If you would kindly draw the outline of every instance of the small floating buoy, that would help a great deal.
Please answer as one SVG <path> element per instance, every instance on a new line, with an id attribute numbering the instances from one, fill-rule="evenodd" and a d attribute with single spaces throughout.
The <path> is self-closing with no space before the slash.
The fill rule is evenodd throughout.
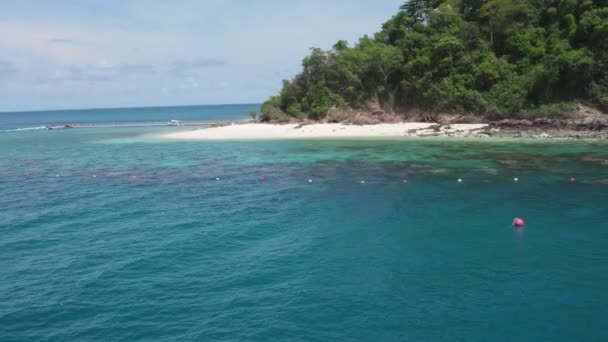
<path id="1" fill-rule="evenodd" d="M 361 182 L 361 184 L 365 184 L 365 180 L 361 180 L 360 184 Z"/>
<path id="2" fill-rule="evenodd" d="M 220 181 L 220 178 L 218 177 L 215 178 L 216 181 Z"/>
<path id="3" fill-rule="evenodd" d="M 518 182 L 520 180 L 518 178 L 514 178 L 514 182 Z"/>
<path id="4" fill-rule="evenodd" d="M 96 175 L 92 175 L 92 178 L 96 178 L 98 176 Z"/>
<path id="5" fill-rule="evenodd" d="M 310 179 L 309 178 L 308 183 L 313 183 L 313 181 L 314 180 Z"/>
<path id="6" fill-rule="evenodd" d="M 260 176 L 259 179 L 261 181 L 266 181 L 266 178 L 264 176 Z"/>
<path id="7" fill-rule="evenodd" d="M 464 181 L 462 179 L 458 179 L 458 183 L 462 183 Z"/>
<path id="8" fill-rule="evenodd" d="M 569 180 L 571 184 L 572 183 L 576 182 L 576 179 L 573 177 L 572 176 Z"/>
<path id="9" fill-rule="evenodd" d="M 512 225 L 515 227 L 520 228 L 524 226 L 525 224 L 524 220 L 518 217 L 514 219 Z"/>
<path id="10" fill-rule="evenodd" d="M 407 179 L 403 179 L 402 182 L 404 184 L 408 184 L 408 180 Z"/>
<path id="11" fill-rule="evenodd" d="M 130 179 L 134 179 L 138 178 L 134 175 L 130 176 Z"/>

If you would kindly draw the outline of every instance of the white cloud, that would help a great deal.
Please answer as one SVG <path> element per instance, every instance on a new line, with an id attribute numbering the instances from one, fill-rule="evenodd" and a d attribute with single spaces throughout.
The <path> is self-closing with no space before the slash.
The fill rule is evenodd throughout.
<path id="1" fill-rule="evenodd" d="M 199 75 L 209 68 L 217 68 L 225 66 L 228 62 L 224 60 L 219 59 L 207 58 L 200 58 L 195 60 L 187 61 L 178 61 L 173 63 L 169 71 L 173 74 L 178 76 L 182 76 Z"/>
<path id="2" fill-rule="evenodd" d="M 184 89 L 188 89 L 199 88 L 200 86 L 200 85 L 199 81 L 192 78 L 188 78 L 184 80 L 183 81 L 179 87 L 179 88 Z"/>
<path id="3" fill-rule="evenodd" d="M 56 70 L 50 75 L 49 79 L 53 81 L 66 81 L 107 82 L 116 80 L 122 78 L 133 76 L 149 76 L 156 73 L 156 67 L 148 64 L 123 64 L 115 65 L 106 61 L 102 61 L 96 65 L 87 65 L 83 66 L 75 65 L 68 65 Z"/>
<path id="4" fill-rule="evenodd" d="M 47 41 L 51 44 L 61 44 L 74 45 L 78 45 L 78 42 L 72 39 L 64 38 L 52 38 Z"/>
<path id="5" fill-rule="evenodd" d="M 177 3 L 151 0 L 144 2 L 124 0 L 111 25 L 90 15 L 84 5 L 79 16 L 77 4 L 69 8 L 73 21 L 54 15 L 35 17 L 31 14 L 7 17 L 0 21 L 0 54 L 20 63 L 7 66 L 0 63 L 0 75 L 11 78 L 12 89 L 0 86 L 0 102 L 6 106 L 0 110 L 40 108 L 56 105 L 60 107 L 89 107 L 100 104 L 99 89 L 113 95 L 103 97 L 107 102 L 102 106 L 212 103 L 261 101 L 279 89 L 281 79 L 291 77 L 299 70 L 301 61 L 312 46 L 328 48 L 340 38 L 352 41 L 363 34 L 376 32 L 403 0 L 384 0 L 379 4 L 373 0 L 333 1 L 312 0 L 304 2 L 261 0 L 208 0 L 204 1 L 184 0 Z M 54 93 L 53 102 L 42 96 L 32 105 L 32 95 Z M 40 86 L 46 82 L 54 84 L 50 89 Z M 112 10 L 106 7 L 104 14 L 112 14 Z M 177 89 L 190 90 L 181 93 Z"/>

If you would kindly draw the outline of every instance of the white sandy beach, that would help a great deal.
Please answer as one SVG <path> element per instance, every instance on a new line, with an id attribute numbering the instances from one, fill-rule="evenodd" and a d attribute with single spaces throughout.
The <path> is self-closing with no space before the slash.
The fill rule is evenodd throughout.
<path id="1" fill-rule="evenodd" d="M 179 140 L 256 140 L 289 139 L 348 138 L 381 138 L 427 136 L 437 135 L 444 136 L 466 136 L 478 134 L 480 129 L 486 128 L 487 124 L 455 124 L 448 126 L 442 126 L 439 132 L 431 127 L 437 125 L 430 123 L 399 123 L 368 125 L 320 124 L 313 124 L 301 126 L 297 124 L 274 124 L 248 123 L 246 124 L 238 124 L 164 134 L 163 138 Z"/>

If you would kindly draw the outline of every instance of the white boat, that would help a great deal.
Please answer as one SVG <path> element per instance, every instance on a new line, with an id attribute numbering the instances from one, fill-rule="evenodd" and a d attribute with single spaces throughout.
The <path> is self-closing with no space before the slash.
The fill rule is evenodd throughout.
<path id="1" fill-rule="evenodd" d="M 183 123 L 181 121 L 177 120 L 171 120 L 166 124 L 169 126 L 183 126 Z"/>

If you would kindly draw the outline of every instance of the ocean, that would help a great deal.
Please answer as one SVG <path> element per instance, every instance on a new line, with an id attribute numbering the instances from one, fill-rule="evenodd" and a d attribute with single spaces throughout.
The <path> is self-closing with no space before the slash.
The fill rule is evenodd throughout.
<path id="1" fill-rule="evenodd" d="M 0 131 L 27 130 L 41 129 L 47 126 L 63 127 L 65 125 L 93 127 L 102 126 L 106 128 L 116 127 L 164 126 L 170 120 L 179 120 L 186 124 L 198 125 L 235 120 L 239 121 L 250 119 L 249 111 L 259 111 L 260 104 L 241 104 L 236 105 L 185 106 L 171 107 L 153 107 L 131 108 L 98 109 L 62 110 L 0 113 Z"/>
<path id="2" fill-rule="evenodd" d="M 0 341 L 484 341 L 598 341 L 607 339 L 608 275 L 608 143 L 597 141 L 566 142 L 414 138 L 402 140 L 348 140 L 195 142 L 162 140 L 158 134 L 192 127 L 142 126 L 174 119 L 190 122 L 242 121 L 260 105 L 241 105 L 0 114 L 0 269 Z M 54 124 L 110 124 L 119 127 L 46 130 L 19 130 Z M 515 216 L 527 221 L 523 230 L 511 227 Z"/>

